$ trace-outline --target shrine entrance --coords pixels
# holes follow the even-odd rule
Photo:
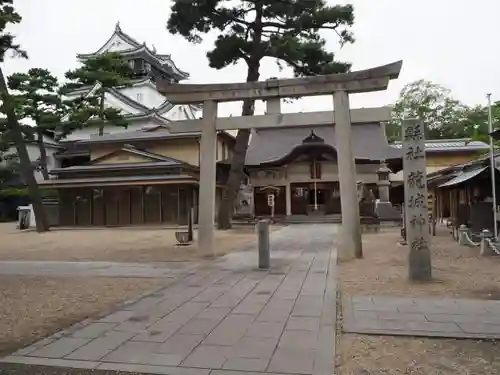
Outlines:
[[[402,65],[402,60],[394,63],[366,70],[346,73],[286,79],[272,79],[262,82],[250,82],[219,84],[173,84],[167,80],[158,80],[157,87],[158,91],[165,95],[172,104],[203,104],[203,118],[199,120],[174,121],[168,125],[170,133],[202,133],[200,150],[203,157],[200,164],[199,220],[198,239],[201,248],[206,252],[213,255],[215,250],[214,241],[216,163],[216,140],[218,131],[289,127],[302,127],[314,125],[335,125],[336,138],[340,140],[335,144],[338,160],[339,185],[341,190],[342,220],[342,243],[339,247],[339,257],[346,259],[362,256],[361,228],[356,186],[356,173],[352,142],[352,134],[351,123],[369,123],[390,121],[391,108],[363,108],[350,111],[349,94],[386,90],[391,79],[398,78]],[[325,95],[332,95],[334,111],[286,114],[281,113],[281,98],[295,98]],[[218,118],[217,111],[219,102],[233,102],[242,100],[265,100],[267,105],[266,115]]]
[[[341,214],[339,182],[321,182],[317,183],[311,182],[306,183],[292,183],[291,186],[292,197],[291,202],[291,211],[292,215],[314,215]]]

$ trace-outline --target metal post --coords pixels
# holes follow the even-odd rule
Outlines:
[[[313,175],[314,193],[314,211],[316,211],[318,210],[317,197],[317,184],[316,177],[317,179],[316,172],[316,158],[314,158],[313,161]]]
[[[492,198],[494,221],[494,237],[497,238],[498,236],[498,226],[497,219],[496,215],[497,207],[495,176],[495,164],[494,145],[493,138],[491,135],[492,131],[493,133],[492,117],[491,98],[491,94],[487,94],[488,104],[488,121],[490,137],[489,136],[490,142],[490,160],[491,178]]]
[[[258,265],[259,269],[269,269],[270,265],[270,249],[269,226],[269,220],[261,220],[257,223],[258,243]]]
[[[194,207],[191,207],[188,212],[188,241],[191,242],[193,241],[193,229],[194,211]]]

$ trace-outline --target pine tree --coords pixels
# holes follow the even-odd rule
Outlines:
[[[218,0],[174,0],[167,26],[171,33],[181,35],[193,43],[201,43],[203,34],[214,31],[219,34],[212,50],[207,53],[210,67],[220,69],[241,61],[245,62],[247,66],[246,82],[259,81],[261,61],[266,57],[275,59],[278,65],[284,64],[293,69],[295,76],[306,76],[347,72],[350,68],[350,64],[336,61],[333,53],[329,52],[323,34],[329,31],[340,39],[341,44],[354,42],[354,38],[349,30],[354,21],[353,5],[339,5],[329,6],[325,0],[244,0],[229,2]],[[238,130],[228,181],[218,215],[218,229],[230,229],[235,200],[240,186],[250,134],[250,130]],[[243,102],[242,115],[249,116],[254,114],[254,101],[247,100]]]
[[[2,67],[0,65],[0,86],[1,110],[6,116],[6,129],[15,145],[19,159],[24,180],[28,187],[29,194],[32,202],[36,221],[36,228],[37,232],[43,232],[49,230],[48,222],[42,202],[40,192],[34,174],[34,167],[30,160],[26,147],[22,129],[16,117],[15,108],[15,102],[9,93]],[[15,10],[13,4],[13,0],[0,0],[0,63],[4,62],[6,53],[11,51],[16,55],[23,58],[27,58],[27,52],[21,49],[20,45],[15,43],[13,35],[6,31],[7,26],[20,23],[22,18]]]
[[[92,93],[78,99],[73,102],[71,121],[75,127],[78,123],[81,126],[97,126],[99,129],[99,135],[103,136],[105,124],[109,124],[126,127],[129,124],[117,108],[105,107],[105,94],[109,89],[120,86],[126,86],[133,77],[133,71],[126,60],[118,53],[105,53],[98,56],[85,60],[80,68],[67,72],[65,76],[70,81],[64,85],[62,92],[69,92],[84,86],[94,86],[99,83],[99,88]]]
[[[60,95],[58,93],[59,87],[57,78],[45,69],[34,68],[25,73],[16,73],[8,77],[8,85],[11,90],[15,90],[14,99],[16,112],[18,119],[32,119],[36,125],[30,129],[36,134],[36,141],[40,154],[40,167],[44,179],[49,179],[46,161],[47,155],[44,140],[44,136],[49,135],[53,135],[61,123],[63,118],[66,114],[66,109]]]

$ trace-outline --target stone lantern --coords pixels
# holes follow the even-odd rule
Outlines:
[[[391,182],[390,184],[389,176],[392,171],[388,167],[384,160],[377,171],[378,178],[378,182],[377,182],[379,194],[379,199],[376,203],[375,207],[375,211],[379,219],[392,221],[395,220],[400,220],[400,212],[391,205],[389,191]]]
[[[378,182],[377,182],[379,194],[379,198],[381,202],[390,202],[389,196],[390,198],[389,192],[390,184],[389,176],[391,172],[386,163],[382,162],[379,168],[376,172],[378,176]]]

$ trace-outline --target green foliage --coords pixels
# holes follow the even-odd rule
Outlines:
[[[21,49],[20,45],[14,42],[14,35],[8,32],[5,32],[5,30],[8,25],[19,24],[22,18],[15,10],[13,4],[13,0],[0,0],[0,62],[4,62],[6,51],[12,51],[16,55],[27,59],[27,52]]]
[[[37,218],[36,223],[37,232],[43,232],[49,230],[49,226],[41,200],[39,189],[33,173],[34,169],[30,161],[29,155],[26,148],[25,139],[22,129],[16,117],[15,106],[15,102],[9,93],[6,80],[0,65],[0,86],[1,112],[6,115],[6,119],[5,124],[10,133],[8,136],[12,139],[17,151],[23,177],[27,185],[30,197],[33,204],[34,213]],[[6,52],[12,50],[16,55],[27,58],[26,52],[22,50],[19,45],[14,43],[14,36],[5,31],[9,25],[19,23],[22,17],[17,13],[13,7],[13,0],[0,0],[0,62],[4,61]]]
[[[128,124],[126,120],[117,109],[104,106],[104,99],[106,91],[114,87],[127,85],[129,81],[133,78],[133,70],[120,54],[116,53],[104,53],[104,54],[85,60],[80,68],[67,72],[65,76],[68,80],[61,90],[63,94],[85,86],[93,86],[99,82],[100,88],[94,91],[91,95],[87,95],[67,103],[70,108],[70,115],[64,135],[76,128],[80,128],[88,126],[99,126],[99,135],[102,135],[104,127],[107,124],[126,127]]]
[[[212,68],[221,69],[242,59],[251,67],[257,69],[257,77],[252,80],[258,80],[258,65],[262,58],[267,57],[274,58],[279,64],[284,63],[293,69],[296,76],[301,76],[345,72],[350,68],[350,64],[334,61],[334,53],[327,51],[325,39],[320,35],[321,30],[331,31],[339,37],[341,44],[354,42],[353,34],[348,30],[354,21],[352,5],[342,5],[328,6],[325,0],[248,0],[238,1],[202,0],[175,0],[171,8],[172,12],[166,28],[172,33],[181,35],[194,43],[202,42],[202,35],[215,30],[219,35],[212,50],[207,53],[209,64]]]
[[[26,188],[6,187],[8,188],[1,189],[0,187],[0,197],[6,198],[9,197],[28,197],[29,195],[28,189]]]
[[[20,171],[20,165],[16,157],[5,159],[0,167],[0,197],[19,196],[25,196],[29,195],[27,190],[24,186]]]
[[[83,86],[92,86],[99,82],[103,88],[111,88],[117,86],[125,85],[133,76],[133,71],[126,60],[118,53],[108,52],[92,58],[87,59],[83,62],[82,66],[72,71],[68,71],[64,76],[70,81],[64,85],[64,89],[69,91],[74,90]]]
[[[486,106],[468,107],[451,96],[450,90],[440,85],[424,80],[419,80],[406,85],[402,90],[399,98],[393,107],[392,118],[387,127],[387,134],[390,141],[401,140],[401,125],[404,118],[419,118],[423,120],[427,139],[442,139],[469,138],[489,142],[488,131],[488,110]],[[493,120],[494,126],[500,123],[500,101],[492,105]]]
[[[18,119],[30,119],[34,121],[36,127],[32,130],[42,133],[51,133],[57,129],[66,113],[66,109],[59,93],[59,85],[56,77],[51,74],[47,69],[33,68],[26,73],[16,73],[8,77],[8,87],[15,92],[12,95],[14,101],[16,113]]]
[[[346,72],[352,66],[348,63],[336,61],[324,37],[328,33],[337,36],[341,45],[354,42],[353,36],[349,29],[354,24],[353,5],[338,5],[330,6],[326,0],[241,0],[237,1],[217,0],[174,0],[167,26],[169,32],[183,36],[192,43],[201,43],[204,34],[214,32],[218,34],[213,49],[206,53],[211,67],[219,70],[243,60],[247,66],[247,82],[259,81],[260,75],[260,63],[265,57],[274,59],[280,68],[286,65],[292,69],[295,76],[305,76]],[[238,130],[227,184],[218,215],[218,229],[230,229],[234,204],[243,174],[244,162],[250,136],[249,129]],[[254,111],[254,100],[244,100],[241,115],[252,115]]]
[[[13,100],[15,113],[18,120],[33,120],[36,126],[31,126],[23,127],[24,139],[28,141],[36,140],[40,153],[40,165],[42,173],[45,179],[48,179],[48,172],[46,164],[46,157],[47,155],[44,142],[44,134],[53,137],[56,131],[60,126],[63,119],[67,112],[67,109],[62,100],[61,96],[58,92],[59,88],[58,79],[45,69],[33,68],[26,73],[16,73],[7,78],[9,88],[14,92],[11,96]]]

